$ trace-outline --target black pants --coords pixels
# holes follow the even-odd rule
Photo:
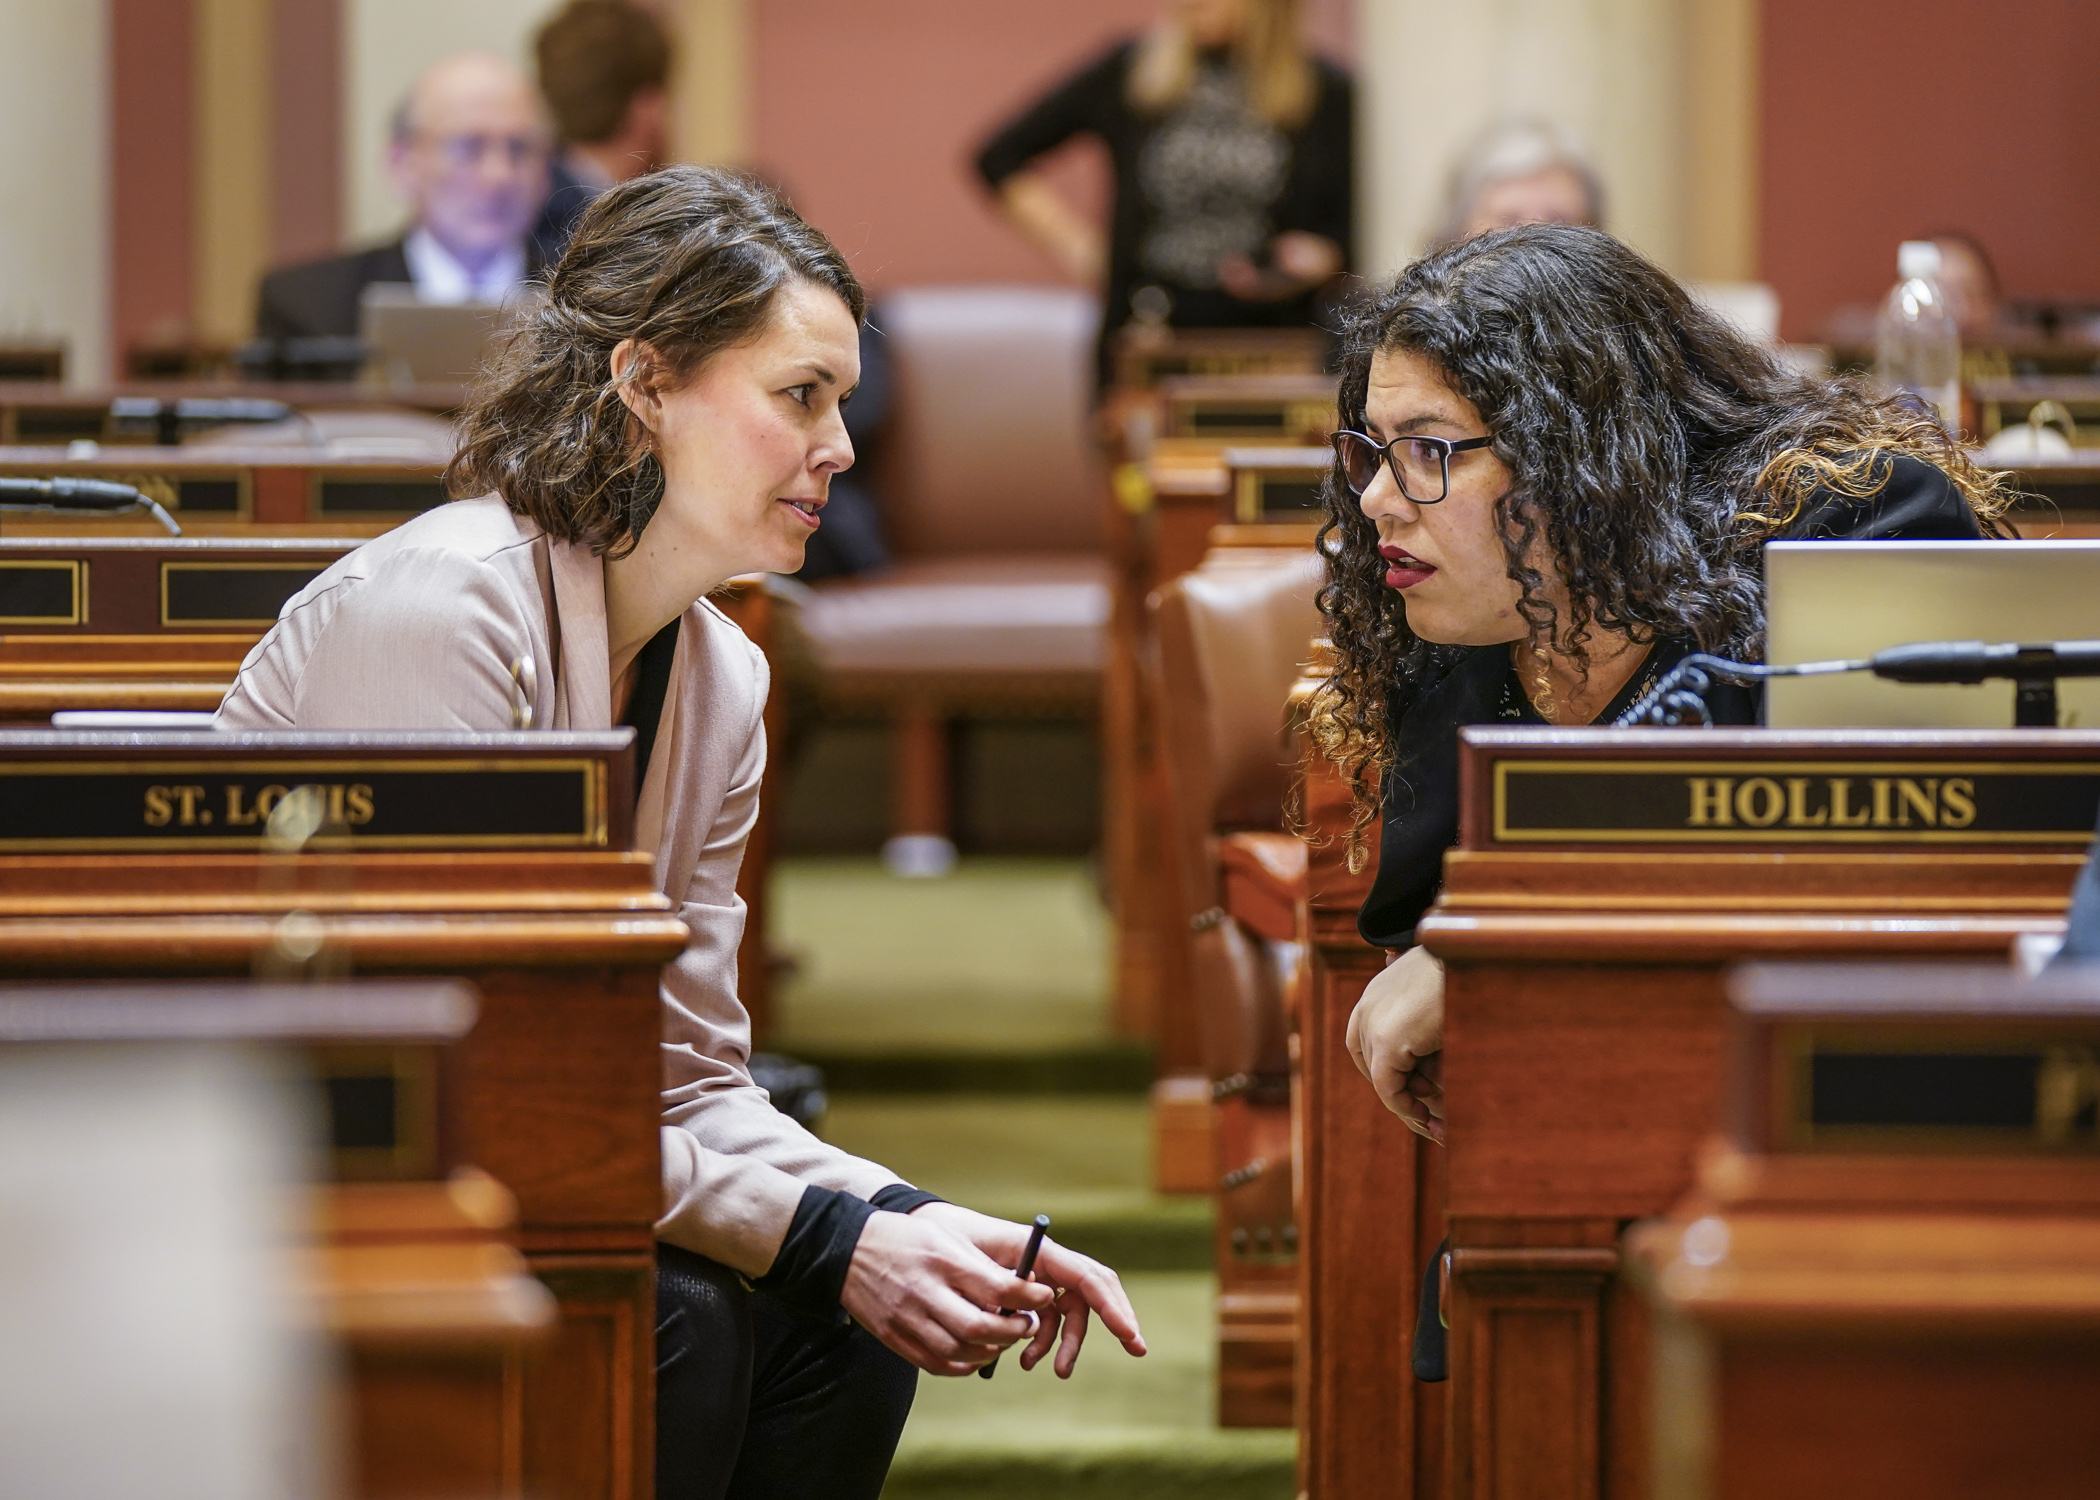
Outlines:
[[[732,1270],[703,1257],[661,1243],[657,1248],[657,1500],[877,1500],[916,1390],[916,1369],[854,1323],[813,1319],[747,1287]]]

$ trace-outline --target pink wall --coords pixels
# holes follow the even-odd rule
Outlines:
[[[1117,39],[1146,26],[1159,10],[1154,0],[1072,0],[990,3],[985,0],[774,0],[753,7],[753,166],[781,181],[806,215],[833,237],[872,289],[945,282],[1051,282],[1059,278],[1049,262],[1020,240],[990,204],[970,164],[979,142],[1006,117]],[[1055,164],[1056,178],[1080,199],[1098,206],[1106,193],[1105,157],[1080,147]],[[1307,8],[1315,44],[1339,61],[1349,57],[1348,0],[1315,0]]]
[[[1763,0],[1761,273],[1780,293],[1787,337],[1814,338],[1835,306],[1876,301],[1894,281],[1897,242],[1945,228],[1967,229],[1989,247],[2010,296],[2100,299],[2100,4],[2076,0]]]

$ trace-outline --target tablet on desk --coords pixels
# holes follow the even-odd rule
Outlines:
[[[1932,641],[2026,642],[2100,639],[2100,540],[1948,541],[1775,542],[1764,553],[1768,626],[1767,661],[1774,664],[1865,658],[1891,646]],[[1773,728],[1886,727],[2004,729],[2013,725],[2014,684],[2005,680],[1973,686],[1907,684],[1880,680],[1864,673],[1774,679],[1767,684],[1766,723]],[[2058,684],[2060,726],[2100,729],[2100,679],[2065,679]]]
[[[360,334],[383,378],[390,383],[462,384],[474,380],[494,348],[496,338],[528,304],[525,293],[504,303],[471,302],[451,304],[422,301],[411,283],[374,283],[363,290],[360,300]]]

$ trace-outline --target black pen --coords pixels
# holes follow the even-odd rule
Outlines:
[[[1051,1221],[1047,1214],[1039,1214],[1034,1217],[1032,1229],[1016,1274],[1020,1280],[1026,1281],[1031,1277],[1041,1244]],[[996,1354],[993,1360],[978,1369],[979,1378],[991,1379],[999,1359]],[[1010,1311],[1002,1308],[1002,1313]]]

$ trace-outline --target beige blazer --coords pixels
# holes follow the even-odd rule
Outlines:
[[[900,1179],[876,1165],[828,1146],[776,1111],[749,1076],[750,1024],[736,989],[736,957],[746,913],[734,883],[756,811],[765,750],[762,714],[770,679],[765,658],[727,617],[703,598],[682,616],[670,686],[637,813],[637,842],[655,855],[657,884],[676,903],[691,935],[685,952],[662,971],[664,1215],[657,1236],[755,1276],[770,1268],[807,1183],[865,1197]],[[277,623],[249,654],[218,712],[219,729],[507,730],[529,699],[531,728],[592,731],[612,726],[603,564],[584,547],[554,541],[494,497],[445,504],[346,555],[286,603]],[[536,668],[514,686],[512,664],[528,657]]]

